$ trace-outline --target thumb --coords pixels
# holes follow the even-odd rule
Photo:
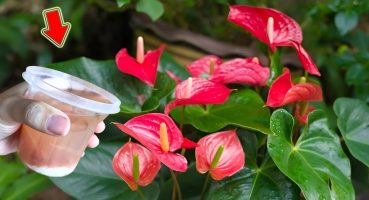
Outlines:
[[[9,123],[23,123],[39,131],[52,135],[65,135],[69,132],[70,128],[70,121],[67,115],[61,111],[45,103],[29,99],[25,99],[21,97],[16,96],[9,97],[2,101],[0,117],[1,115],[3,119]]]

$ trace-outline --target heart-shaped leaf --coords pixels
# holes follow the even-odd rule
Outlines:
[[[213,182],[207,194],[206,199],[216,200],[231,199],[236,200],[240,199],[244,200],[263,199],[283,200],[294,199],[298,199],[299,195],[299,191],[298,187],[280,172],[271,159],[267,156],[260,167],[255,169],[248,168],[244,168],[239,172],[231,177],[230,177],[218,182]]]
[[[128,187],[126,183],[115,174],[112,168],[112,160],[115,153],[122,144],[109,144],[105,143],[100,145],[96,148],[86,150],[86,154],[80,161],[75,171],[71,174],[65,177],[59,178],[50,178],[54,183],[66,193],[78,199],[102,200],[107,199],[133,199],[141,200],[142,198],[138,192],[134,192]],[[139,189],[147,199],[157,199],[159,195],[159,188],[157,183],[153,182],[148,186]]]
[[[186,106],[185,111],[185,118],[184,123],[193,125],[196,128],[204,132],[215,132],[223,128],[228,125],[233,125],[244,128],[259,131],[266,134],[270,133],[269,124],[270,112],[268,108],[264,106],[265,104],[260,96],[255,91],[248,89],[233,92],[225,103],[220,105],[211,105],[206,108],[202,106]],[[171,113],[177,122],[181,122],[180,111],[181,108],[175,110]]]
[[[306,199],[355,199],[354,190],[350,178],[350,163],[343,151],[341,147],[339,138],[333,131],[328,128],[327,119],[321,110],[314,111],[308,115],[308,123],[295,144],[292,141],[292,136],[294,125],[294,120],[293,116],[283,109],[279,109],[272,114],[271,119],[271,130],[274,134],[269,134],[267,146],[270,155],[280,170],[297,184],[301,188]]]
[[[157,83],[154,88],[154,90],[144,83],[132,76],[122,73],[118,70],[114,61],[113,60],[101,61],[94,60],[82,57],[80,58],[68,61],[46,65],[49,67],[57,70],[62,71],[88,81],[97,85],[117,96],[121,101],[121,113],[132,114],[138,114],[142,112],[148,112],[156,109],[159,105],[159,100],[169,94],[174,89],[175,85],[174,81],[169,78],[166,74],[159,73]]]
[[[342,134],[344,140],[350,151],[353,156],[362,162],[369,167],[369,159],[368,155],[369,149],[369,108],[366,103],[360,100],[354,99],[345,98],[341,98],[336,100],[334,104],[334,110],[338,118],[337,123],[338,127]]]

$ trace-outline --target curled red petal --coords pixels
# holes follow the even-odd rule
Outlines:
[[[317,67],[310,56],[306,51],[301,45],[301,44],[294,42],[292,42],[291,45],[292,46],[295,48],[298,54],[299,59],[301,62],[305,70],[309,72],[309,73],[317,76],[321,76],[321,75]]]
[[[188,70],[192,77],[199,77],[204,74],[209,75],[210,75],[210,70],[211,62],[215,63],[214,64],[214,69],[216,69],[218,65],[220,65],[222,62],[220,58],[214,55],[207,55],[197,60],[186,66]]]
[[[160,124],[165,123],[167,127],[167,131],[169,144],[169,151],[173,152],[181,148],[183,141],[183,137],[181,132],[171,118],[167,115],[160,113],[149,113],[142,115],[138,116],[131,119],[124,124],[115,123],[116,126],[122,131],[133,137],[146,147],[152,151],[156,152],[161,151],[160,136]]]
[[[185,105],[209,104],[221,104],[225,102],[228,98],[231,92],[231,90],[222,84],[216,83],[205,79],[197,78],[192,78],[192,81],[186,80],[182,82],[176,86],[175,95],[176,99],[166,105],[164,113],[167,114],[174,108],[178,106]]]
[[[181,172],[185,172],[187,170],[188,166],[187,161],[185,157],[177,153],[168,152],[166,153],[159,152],[157,153],[153,152],[160,161],[169,168],[175,171]]]
[[[319,85],[311,83],[300,83],[302,84],[297,84],[292,87],[287,93],[284,98],[282,105],[284,105],[296,102],[307,101],[322,101],[323,99],[321,87]]]
[[[128,142],[121,147],[116,153],[113,159],[112,164],[113,169],[117,175],[119,175],[128,185],[133,191],[137,190],[137,185],[146,186],[152,182],[158,173],[160,168],[160,162],[149,150],[142,146],[138,144],[132,142]],[[139,160],[139,178],[136,183],[133,177],[133,159],[134,155],[137,155]]]
[[[272,47],[275,46],[284,46],[290,42],[288,41],[294,41],[301,44],[303,38],[301,29],[297,22],[285,14],[279,11],[273,9],[248,6],[244,5],[235,5],[230,7],[230,11],[228,16],[228,20],[242,27],[253,35],[260,40],[265,43]],[[266,29],[269,17],[272,17],[274,20],[273,33],[273,39],[272,43],[270,43]]]
[[[168,70],[165,71],[168,76],[173,80],[177,83],[175,84],[179,84],[182,80],[172,72]]]
[[[145,54],[143,63],[138,63],[135,58],[132,57],[128,54],[127,49],[124,48],[119,51],[116,55],[115,60],[119,70],[123,72],[131,75],[136,77],[147,84],[151,86],[155,84],[158,66],[161,54],[165,46],[161,45],[159,48],[153,51],[149,51]]]
[[[226,62],[220,65],[214,72],[211,76],[209,80],[214,82],[221,83],[225,84],[232,83],[246,84],[254,86],[262,86],[266,85],[270,72],[269,68],[261,66],[261,65],[255,62],[251,59],[247,58],[245,59],[237,58]]]
[[[201,173],[205,173],[209,170],[212,178],[216,180],[220,180],[227,176],[231,176],[241,170],[245,163],[245,155],[240,142],[236,134],[235,130],[229,130],[215,133],[208,135],[202,138],[198,141],[198,147],[196,147],[195,155],[196,157],[196,166],[197,170]],[[220,157],[218,164],[212,169],[210,168],[214,157],[218,149],[222,145],[224,145],[224,150]]]
[[[287,69],[286,71],[273,82],[269,90],[268,96],[267,100],[266,105],[270,107],[278,107],[282,105],[285,97],[287,93],[293,86],[293,84],[291,80],[291,75],[289,70]]]
[[[186,138],[183,139],[182,148],[188,149],[192,149],[197,147],[198,146],[197,143],[190,140]]]
[[[319,85],[311,83],[301,83],[293,85],[291,79],[291,75],[288,69],[283,74],[274,81],[271,86],[269,91],[266,105],[270,107],[279,107],[288,104],[296,102],[309,101],[322,101],[323,99],[321,87]]]
[[[300,106],[296,106],[295,115],[296,119],[303,124],[306,124],[307,122],[307,118],[308,114],[314,110],[315,108],[314,106],[310,105],[309,105],[305,113],[303,114],[301,114],[301,108]]]

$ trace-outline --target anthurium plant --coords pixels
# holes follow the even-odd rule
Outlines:
[[[116,54],[115,60],[99,61],[83,58],[49,65],[49,67],[70,73],[97,84],[118,96],[122,102],[120,113],[108,118],[109,124],[98,148],[88,150],[73,174],[62,178],[52,178],[53,182],[65,192],[78,199],[257,199],[355,199],[355,191],[351,177],[350,157],[369,167],[369,107],[363,101],[346,98],[338,99],[334,104],[334,112],[337,118],[333,118],[324,102],[323,92],[319,80],[321,74],[317,66],[302,45],[303,33],[298,23],[282,12],[269,8],[254,7],[245,5],[234,5],[229,7],[228,21],[245,29],[256,38],[269,46],[269,63],[261,63],[258,57],[222,59],[214,55],[207,55],[182,68],[165,51],[164,45],[145,54],[143,38],[138,37],[136,57],[130,56],[125,47]],[[293,71],[280,63],[281,50],[285,46],[295,48],[303,70]]]

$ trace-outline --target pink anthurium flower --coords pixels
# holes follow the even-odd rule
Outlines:
[[[314,75],[320,76],[320,72],[314,63],[312,59],[306,51],[301,45],[303,38],[302,32],[300,27],[297,22],[288,16],[281,12],[273,9],[267,8],[262,8],[243,5],[233,5],[235,6],[230,6],[230,10],[228,20],[242,27],[253,35],[260,40],[268,45],[273,52],[277,46],[291,46],[296,49],[299,58],[302,63],[304,68],[310,73]]]
[[[231,92],[231,90],[222,84],[212,82],[208,80],[199,78],[193,78],[191,77],[177,85],[175,91],[175,99],[167,104],[165,108],[165,114],[167,114],[174,108],[178,106],[186,105],[207,104],[221,104],[225,102],[228,98]]]
[[[309,101],[322,101],[323,99],[321,87],[319,85],[311,83],[300,83],[294,84],[292,83],[290,71],[285,67],[285,72],[274,81],[271,86],[269,91],[267,100],[266,105],[270,107],[279,107],[288,104],[296,102]]]
[[[131,119],[124,124],[115,123],[116,126],[122,131],[134,138],[154,153],[157,158],[165,165],[169,168],[173,170],[183,172],[187,170],[187,162],[186,158],[181,155],[174,152],[181,148],[183,143],[183,136],[181,132],[171,118],[167,115],[159,113],[150,113],[138,116]]]
[[[144,55],[144,46],[142,37],[139,37],[137,43],[137,58],[135,59],[129,55],[126,48],[121,49],[116,55],[115,60],[119,70],[123,72],[131,75],[136,77],[150,86],[154,86],[156,79],[157,71],[160,58],[162,52],[164,48],[164,45],[162,45],[157,49],[152,51],[148,51],[146,55]]]
[[[244,58],[246,59],[239,58],[233,59],[225,62],[215,69],[213,73],[210,77],[209,80],[214,82],[226,84],[233,83],[246,84],[256,86],[265,86],[269,77],[270,69],[266,67],[262,67],[259,62],[260,61],[256,58]]]
[[[314,106],[310,105],[308,105],[305,111],[303,111],[301,110],[301,106],[297,105],[299,106],[296,106],[295,112],[295,116],[298,121],[303,124],[306,124],[307,122],[307,118],[308,114],[314,110],[315,108]]]
[[[222,62],[220,58],[214,55],[207,55],[197,60],[186,66],[188,70],[192,77],[201,77],[206,78],[210,76],[213,72]]]
[[[158,173],[160,168],[160,162],[149,150],[142,146],[138,144],[132,142],[128,142],[121,147],[116,153],[113,159],[112,163],[113,169],[117,175],[119,175],[128,185],[133,191],[137,190],[139,184],[141,186],[146,186],[152,182]]]
[[[199,173],[205,173],[209,171],[211,177],[215,180],[222,180],[224,177],[231,176],[241,170],[245,163],[245,155],[240,142],[236,134],[236,130],[230,130],[228,131],[218,132],[206,136],[202,138],[198,141],[198,146],[195,151],[196,161],[196,168]]]

